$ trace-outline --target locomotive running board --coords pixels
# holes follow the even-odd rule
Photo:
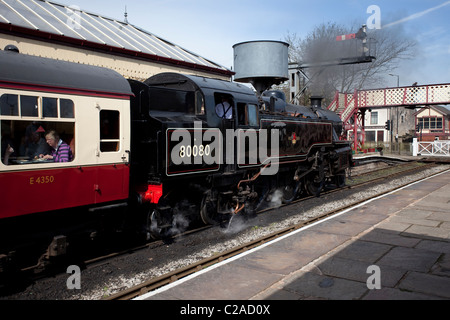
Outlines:
[[[89,212],[93,212],[105,210],[109,210],[119,208],[128,206],[128,205],[125,201],[124,203],[120,203],[116,204],[107,205],[99,207],[89,208],[88,210]]]

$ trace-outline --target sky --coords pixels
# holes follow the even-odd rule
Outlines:
[[[397,77],[401,86],[408,86],[415,82],[420,85],[429,84],[450,83],[450,1],[443,0],[273,0],[104,0],[51,0],[61,4],[78,6],[81,10],[124,21],[125,6],[128,14],[128,22],[158,36],[230,69],[233,67],[233,45],[244,41],[263,40],[272,40],[285,41],[287,34],[295,34],[302,39],[319,24],[333,22],[347,26],[367,24],[375,32],[380,28],[400,28],[409,37],[417,41],[417,49],[414,58],[402,61],[392,73],[398,76],[391,76],[387,74],[382,87],[392,87],[397,85]]]

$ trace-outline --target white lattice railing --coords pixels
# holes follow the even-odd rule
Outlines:
[[[437,84],[435,85],[414,86],[406,87],[402,87],[379,89],[363,90],[357,91],[358,108],[393,106],[414,105],[441,104],[450,104],[450,84]],[[330,110],[337,112],[340,110],[344,110],[345,114],[351,113],[351,110],[346,111],[346,109],[351,109],[356,106],[351,101],[355,96],[351,94],[337,93],[333,102],[329,107]]]
[[[351,126],[361,126],[356,120],[352,125],[350,121],[351,117],[361,108],[389,107],[446,104],[450,104],[450,84],[437,84],[429,85],[365,90],[357,91],[353,94],[337,93],[332,103],[330,104],[329,109],[335,112],[339,115],[345,126],[346,130],[350,130]],[[449,156],[449,143],[438,141],[440,142],[429,143],[421,142],[420,151],[418,149],[420,145],[415,144],[415,153],[431,155]],[[355,151],[357,141],[355,139]],[[359,128],[364,131],[363,127]]]
[[[328,107],[328,110],[335,112],[336,112],[339,106],[340,97],[341,93],[337,92],[336,93],[334,99]]]
[[[343,122],[346,123],[349,119],[351,115],[352,115],[356,108],[356,104],[355,97],[356,96],[352,95],[350,100],[346,103],[346,107],[345,108],[340,114],[340,116]]]
[[[413,155],[415,156],[419,155],[440,156],[450,156],[450,141],[446,141],[440,140],[429,142],[419,142],[415,139],[414,138],[413,147]]]
[[[336,92],[335,97],[331,104],[328,107],[328,109],[334,112],[339,113],[340,113],[346,109],[349,103],[353,98],[355,94],[348,94],[344,93]]]
[[[429,85],[380,89],[358,91],[358,101],[359,107],[378,107],[389,106],[412,105],[441,104],[446,104],[450,103],[450,84],[440,84],[436,85]]]

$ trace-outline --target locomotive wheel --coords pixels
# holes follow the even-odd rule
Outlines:
[[[305,187],[306,191],[309,195],[318,197],[323,188],[324,184],[324,179],[320,178],[319,174],[315,174],[307,177],[305,183]]]
[[[282,202],[283,204],[287,204],[291,202],[296,198],[301,186],[301,182],[299,180],[298,182],[287,185],[282,189]]]
[[[149,234],[152,239],[158,240],[162,239],[167,236],[169,229],[170,231],[171,225],[162,225],[161,220],[161,216],[160,212],[156,209],[151,212],[148,218],[147,225],[147,230]]]
[[[345,186],[346,178],[345,179],[345,174],[341,174],[343,175],[336,175],[335,178],[335,183],[338,188],[340,188],[344,186]]]
[[[216,225],[220,223],[220,218],[218,212],[217,214],[217,209],[214,203],[211,199],[211,191],[208,191],[203,197],[201,204],[200,211],[200,215],[203,222],[207,225]]]

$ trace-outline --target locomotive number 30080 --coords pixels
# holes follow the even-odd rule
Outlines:
[[[211,152],[211,148],[210,145],[205,145],[207,146],[201,145],[192,145],[194,146],[189,145],[183,146],[185,145],[181,146],[180,147],[179,155],[181,159],[182,158],[186,157],[190,158],[191,156],[195,157],[200,156],[198,157],[209,156]]]

